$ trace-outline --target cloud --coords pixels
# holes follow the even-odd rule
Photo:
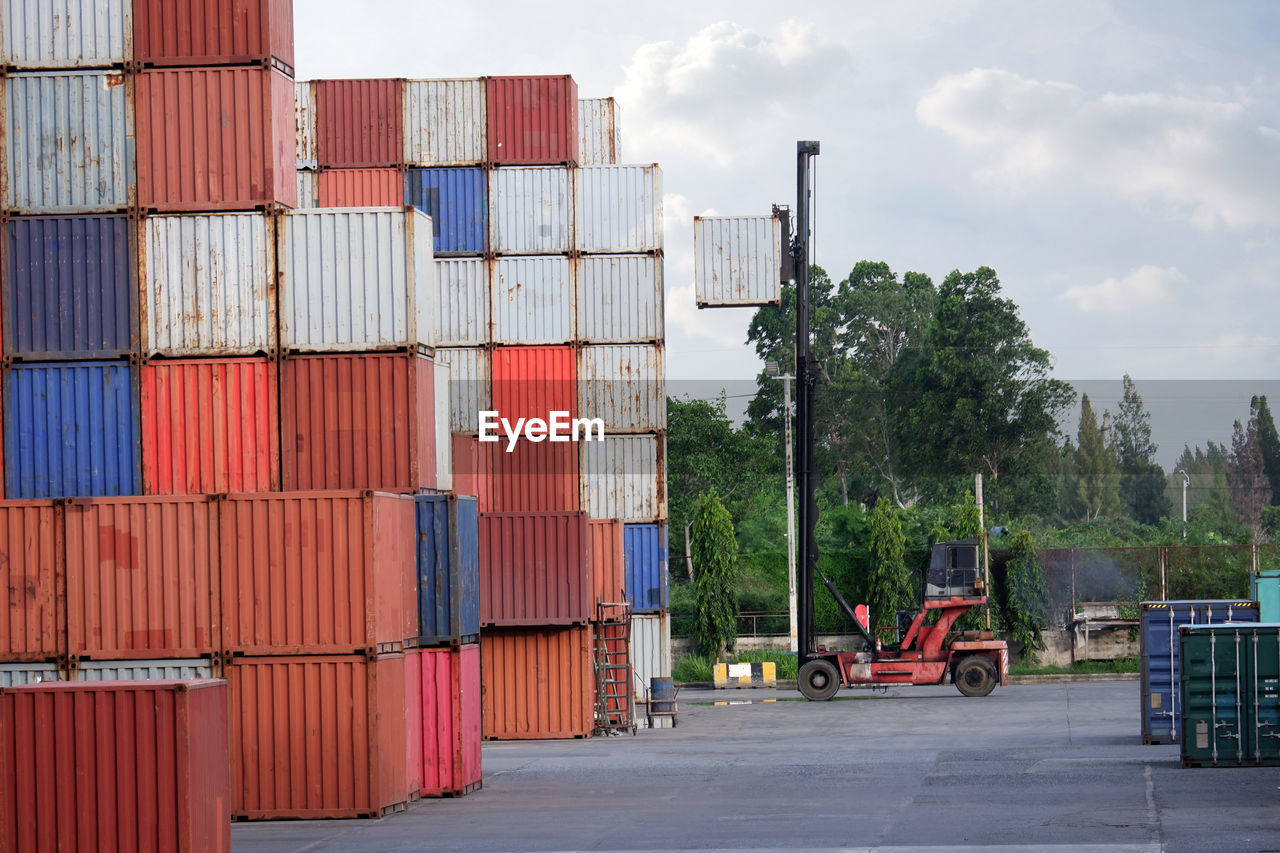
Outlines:
[[[1145,265],[1120,278],[1108,278],[1096,284],[1071,286],[1059,298],[1074,302],[1080,310],[1088,312],[1100,311],[1109,313],[1122,314],[1167,300],[1178,285],[1186,281],[1186,276],[1175,268],[1162,268],[1150,265]]]
[[[1233,229],[1280,226],[1280,133],[1264,124],[1252,111],[1249,98],[1223,95],[1194,97],[1161,93],[1091,95],[1071,84],[1028,79],[1002,69],[977,69],[941,77],[917,102],[916,120],[937,129],[986,158],[977,171],[977,178],[1029,190],[1055,178],[1072,183],[1090,183],[1133,202],[1160,202],[1205,231],[1221,225]]]
[[[1254,334],[1243,331],[1231,331],[1219,335],[1211,341],[1201,344],[1196,348],[1201,357],[1224,363],[1235,363],[1265,361],[1272,361],[1276,355],[1280,353],[1280,339],[1270,335]]]

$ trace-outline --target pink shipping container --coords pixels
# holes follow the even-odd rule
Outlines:
[[[280,490],[279,407],[276,361],[263,358],[163,361],[154,361],[140,368],[143,491],[147,494],[198,494]]]
[[[588,571],[587,515],[579,512],[560,513],[504,513],[481,515],[479,523],[480,585],[480,622],[486,626],[559,625],[586,623],[592,616],[594,605]]]
[[[132,0],[134,60],[145,65],[192,66],[278,64],[292,72],[294,61],[293,0]]]
[[[577,164],[579,146],[577,85],[571,76],[488,77],[486,94],[489,161],[500,165]]]
[[[66,594],[68,649],[72,658],[103,659],[143,659],[190,658],[221,651],[218,539],[219,513],[216,501],[208,495],[189,496],[97,498],[74,498],[64,502]]]
[[[518,418],[537,418],[548,420],[553,412],[565,412],[570,419],[576,416],[578,393],[578,360],[574,348],[567,346],[515,346],[494,348],[491,363],[493,409],[514,426]]]
[[[370,660],[362,656],[259,657],[232,658],[226,669],[230,690],[230,738],[233,817],[256,820],[378,817],[404,808],[408,791],[405,671],[404,655],[394,654]]]
[[[0,662],[49,661],[66,655],[65,584],[62,513],[53,501],[42,500],[0,501],[0,590],[7,590],[6,606],[0,608]]]
[[[491,629],[483,632],[480,645],[481,653],[483,735],[485,739],[539,739],[588,737],[594,728],[594,683],[590,628],[585,625],[566,628],[519,629]]]
[[[374,653],[400,651],[406,638],[417,635],[416,560],[417,526],[413,497],[361,491],[234,494],[220,500],[221,524],[222,602],[224,617],[223,648],[232,653],[271,655]]]
[[[344,80],[320,80],[316,82],[317,104],[316,114],[318,161],[320,168],[370,168],[399,166],[403,158],[402,101],[403,79],[348,79]]]
[[[422,710],[422,674],[421,651],[417,648],[404,650],[403,655],[405,670],[406,764],[407,795],[409,800],[415,800],[421,796],[423,773],[423,744],[424,732]]]
[[[227,853],[231,850],[227,683],[221,679],[55,682],[0,689],[0,851],[77,851],[81,853],[171,853]]]
[[[420,758],[422,775],[421,796],[462,796],[482,787],[481,742],[481,654],[479,645],[470,644],[451,649],[425,649],[418,654],[420,695],[417,703],[421,713]]]
[[[398,169],[384,168],[380,169],[331,169],[319,172],[317,178],[318,208],[340,207],[403,207],[405,195],[405,173]]]
[[[589,548],[589,571],[592,587],[592,619],[614,619],[622,617],[623,607],[617,606],[626,601],[624,592],[625,577],[624,529],[622,521],[615,519],[589,519],[588,524]],[[602,609],[600,605],[611,605]]]

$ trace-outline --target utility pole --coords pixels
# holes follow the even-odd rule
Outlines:
[[[799,459],[797,472],[800,486],[798,600],[798,663],[803,666],[808,655],[813,652],[813,583],[818,557],[816,538],[816,480],[813,465],[815,434],[813,419],[815,382],[820,369],[810,353],[809,247],[811,226],[810,212],[809,168],[811,158],[820,154],[818,141],[798,141],[797,146],[797,199],[795,236],[792,249],[796,274],[796,377],[798,381],[797,410]]]
[[[983,589],[986,596],[985,615],[986,629],[991,629],[990,608],[991,592],[989,582],[989,566],[988,543],[985,521],[984,506],[983,475],[979,472],[975,476],[975,499],[977,507],[982,548],[981,549],[983,577]]]
[[[1181,473],[1183,477],[1182,494],[1182,508],[1183,538],[1185,539],[1187,535],[1187,492],[1189,485],[1189,474],[1183,469],[1176,469],[1175,474]]]

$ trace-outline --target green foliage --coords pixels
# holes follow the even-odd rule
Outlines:
[[[732,650],[736,642],[737,630],[736,622],[737,606],[735,593],[738,576],[738,552],[732,520],[714,489],[701,494],[692,524],[691,545],[694,573],[695,612],[696,616],[695,635],[699,650],[705,654],[718,654],[725,650]]]
[[[674,662],[672,672],[673,681],[677,683],[706,682],[712,682],[714,678],[714,669],[715,659],[711,656],[694,654],[680,658]]]
[[[1119,461],[1113,448],[1108,447],[1087,394],[1082,397],[1076,449],[1074,454],[1075,508],[1077,515],[1087,521],[1095,520],[1105,515],[1114,515],[1119,506]]]
[[[1047,624],[1050,593],[1036,555],[1031,534],[1025,530],[1014,535],[1005,578],[1006,601],[1003,609],[1004,623],[1012,641],[1024,646],[1028,659],[1033,659],[1035,651],[1045,649],[1041,631]]]
[[[1280,505],[1280,437],[1265,395],[1253,397],[1251,401],[1251,419],[1256,425],[1259,451],[1263,462],[1263,469],[1271,489],[1271,505]]]
[[[1033,660],[1027,659],[1021,660],[1011,665],[1010,674],[1015,676],[1030,675],[1091,674],[1115,674],[1139,672],[1139,662],[1137,658],[1121,658],[1108,661],[1079,661],[1066,668],[1054,665],[1036,667]]]
[[[871,574],[868,585],[868,604],[872,630],[884,626],[897,626],[897,610],[910,608],[916,603],[911,576],[905,562],[905,539],[900,518],[887,499],[880,498],[871,519]],[[883,634],[880,639],[891,641],[896,634]]]
[[[1125,373],[1123,397],[1119,404],[1108,445],[1119,461],[1119,479],[1120,495],[1130,515],[1142,524],[1155,524],[1170,513],[1171,505],[1165,492],[1166,473],[1155,461],[1156,446],[1151,439],[1150,417],[1131,377]]]
[[[736,656],[736,662],[740,663],[773,662],[776,667],[776,678],[780,680],[796,680],[798,672],[798,657],[793,653],[775,650],[753,650],[739,652]]]

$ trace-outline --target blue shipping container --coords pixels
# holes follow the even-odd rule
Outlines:
[[[482,254],[485,250],[488,222],[487,182],[483,170],[476,167],[410,169],[406,187],[405,204],[416,206],[430,216],[433,224],[435,255]]]
[[[477,641],[480,629],[479,593],[479,554],[478,511],[476,498],[447,495],[425,494],[416,497],[418,540],[417,563],[418,568],[419,646],[456,645]]]
[[[1140,606],[1140,658],[1142,739],[1144,744],[1170,744],[1179,742],[1181,734],[1179,651],[1179,630],[1180,626],[1230,622],[1258,622],[1259,609],[1257,601],[1219,600],[1143,601]]]
[[[137,350],[138,286],[136,276],[134,227],[124,215],[72,216],[17,218],[9,221],[3,275],[3,342],[5,355],[28,360],[84,359],[124,356]]]
[[[82,362],[53,365],[16,365],[7,369],[5,377],[4,434],[6,497],[16,499],[137,495],[141,493],[138,378],[136,369],[127,363]]]
[[[624,528],[625,594],[634,614],[659,613],[668,610],[668,555],[665,524],[625,524]]]

